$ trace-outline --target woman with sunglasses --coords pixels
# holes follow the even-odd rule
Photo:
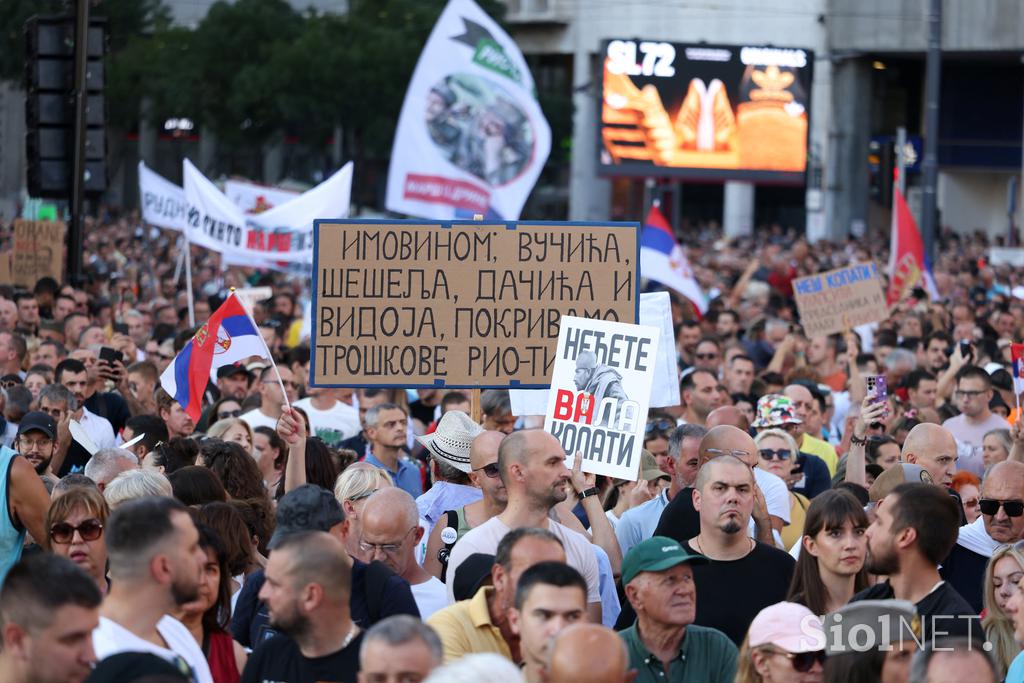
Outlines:
[[[789,602],[781,602],[761,610],[751,623],[746,637],[740,649],[734,683],[818,683],[822,681],[825,658],[824,649],[811,649],[826,642],[821,620],[805,606]]]
[[[1018,584],[1024,576],[1024,552],[1013,545],[1000,545],[993,553],[986,568],[983,591],[984,615],[982,619],[982,626],[985,632],[985,641],[992,644],[990,653],[998,671],[1000,680],[1005,677],[1008,668],[1013,660],[1021,651],[1021,646],[1014,637],[1014,624],[1013,620],[1015,611],[1009,604],[1011,597],[1018,592]]]
[[[801,475],[793,472],[799,450],[795,440],[789,433],[781,429],[768,429],[758,433],[754,440],[758,447],[759,457],[757,467],[776,475],[785,482],[789,490],[790,508],[790,522],[780,533],[784,546],[788,549],[797,543],[803,535],[805,512],[810,503],[806,496],[792,490]]]
[[[349,524],[349,531],[346,540],[347,549],[350,555],[362,559],[364,555],[358,544],[362,535],[361,514],[367,498],[379,489],[393,484],[390,474],[365,462],[358,462],[350,466],[338,477],[334,487],[335,497],[342,505],[346,520]]]
[[[866,530],[869,525],[866,513],[858,500],[850,492],[833,489],[820,494],[811,503],[807,511],[802,544],[787,599],[805,605],[815,614],[823,615],[836,610],[848,602],[854,594],[868,586],[868,576],[864,569],[867,550]]]
[[[103,534],[104,526],[109,515],[109,508],[101,493],[96,488],[83,486],[73,488],[52,501],[47,514],[45,525],[49,532],[49,551],[73,561],[94,579],[103,594],[108,591],[107,570],[107,551]]]
[[[207,660],[215,683],[238,683],[247,658],[244,648],[232,639],[229,629],[230,614],[231,578],[227,560],[227,552],[217,532],[200,522],[196,526],[199,533],[199,546],[205,552],[206,558],[200,580],[198,599],[180,606],[173,616],[184,624],[200,646]]]

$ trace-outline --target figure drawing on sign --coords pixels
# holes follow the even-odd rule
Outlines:
[[[622,388],[622,377],[619,372],[606,365],[598,364],[596,355],[588,350],[579,353],[576,359],[576,367],[574,375],[574,380],[577,390],[592,395],[595,425],[617,424],[622,401],[627,401],[628,397]],[[615,399],[617,403],[614,413],[607,416],[603,413],[597,413],[601,410],[602,402],[606,399]]]

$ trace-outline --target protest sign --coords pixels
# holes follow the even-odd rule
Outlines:
[[[347,220],[316,222],[313,283],[311,383],[317,386],[493,387],[548,387],[561,316],[576,315],[632,323],[637,320],[637,224],[421,222]]]
[[[258,214],[286,203],[298,197],[300,193],[241,180],[230,179],[224,182],[224,194],[246,214]]]
[[[183,189],[146,167],[141,160],[138,165],[140,200],[143,220],[148,223],[180,232],[185,231],[188,208]]]
[[[14,233],[11,268],[14,284],[31,289],[40,278],[48,276],[60,283],[63,279],[63,270],[65,255],[66,226],[63,222],[53,221],[36,221],[17,219],[14,223]]]
[[[659,330],[653,327],[565,316],[561,322],[544,428],[559,440],[567,456],[568,467],[577,453],[583,458],[581,470],[628,480],[637,479],[659,343]]]
[[[472,0],[450,0],[434,27],[412,75],[396,129],[388,178],[386,208],[416,217],[443,220],[483,215],[486,220],[516,220],[548,157],[551,145],[551,131],[535,95],[535,86],[526,61],[513,39]]]
[[[13,281],[13,276],[11,270],[11,253],[8,251],[0,251],[0,282],[8,283]]]
[[[1009,265],[1020,268],[1024,266],[1024,248],[1015,247],[989,247],[989,264],[993,266],[1005,265]]]
[[[802,326],[808,337],[838,333],[864,324],[885,320],[889,314],[878,271],[875,263],[861,263],[793,280],[794,292]]]
[[[680,404],[679,382],[678,378],[679,374],[675,350],[673,326],[670,298],[668,292],[641,292],[639,299],[639,324],[654,327],[660,331],[658,352],[650,400],[650,407],[661,407],[676,406]],[[513,416],[545,415],[549,400],[549,389],[514,389],[509,392]]]

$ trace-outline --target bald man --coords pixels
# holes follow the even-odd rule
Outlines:
[[[705,425],[707,429],[722,425],[729,425],[745,431],[749,428],[749,422],[740,410],[736,406],[728,405],[714,409],[708,416]]]
[[[371,495],[364,506],[362,514],[362,535],[358,542],[366,562],[380,561],[409,583],[421,617],[425,619],[448,604],[445,585],[416,562],[415,549],[424,533],[424,529],[420,526],[416,502],[409,493],[396,487],[384,487]]]
[[[932,423],[921,423],[913,428],[908,434],[903,445],[901,457],[903,462],[919,465],[929,472],[934,483],[949,487],[956,469],[957,457],[957,445],[952,433],[943,427]]]
[[[582,680],[591,683],[631,683],[637,674],[628,670],[629,662],[625,644],[615,632],[603,626],[586,623],[579,623],[567,627],[553,639],[549,649],[549,660],[547,666],[541,670],[541,679],[546,683],[575,683]],[[593,653],[600,653],[599,658]]]
[[[807,416],[815,409],[815,399],[808,388],[799,384],[791,384],[785,387],[783,394],[791,400],[794,411],[802,421],[793,435],[798,443],[799,451],[817,456],[822,459],[828,467],[831,476],[835,475],[838,459],[835,449],[832,445],[816,436],[804,432],[802,424],[807,420]]]
[[[1024,537],[1024,464],[1005,460],[991,467],[982,484],[980,497],[982,513],[976,521],[960,528],[957,541],[952,550],[940,567],[940,574],[980,613],[983,606],[983,589],[986,566],[995,548],[1002,544],[1014,543]]]

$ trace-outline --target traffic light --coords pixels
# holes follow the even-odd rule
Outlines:
[[[67,198],[71,193],[75,135],[74,80],[75,52],[74,47],[75,21],[73,16],[36,17],[26,22],[26,148],[28,192],[33,197]],[[105,22],[93,20],[88,30],[85,180],[84,189],[86,193],[102,193],[107,187],[104,75],[104,56],[106,52]]]

